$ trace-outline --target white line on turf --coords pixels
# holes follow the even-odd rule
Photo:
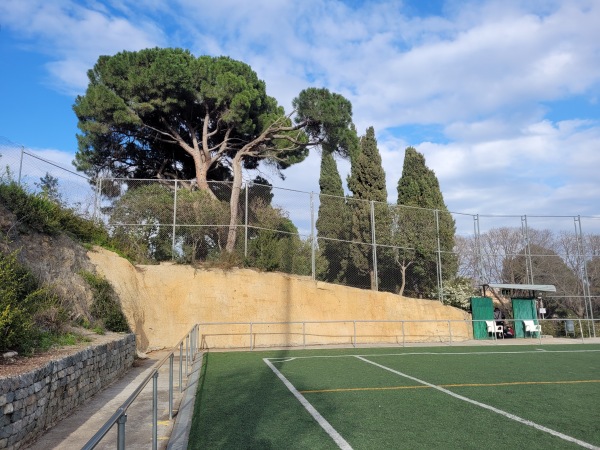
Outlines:
[[[591,353],[600,352],[600,350],[591,349],[581,350],[557,350],[536,349],[537,350],[519,351],[488,351],[466,352],[414,352],[390,353],[355,355],[351,354],[335,355],[321,355],[299,356],[291,358],[264,358],[277,363],[302,359],[325,358],[342,358],[363,356],[364,357],[376,357],[399,356],[430,355],[446,356],[467,355],[487,355],[510,354],[517,354],[540,353],[541,350],[545,353],[551,354],[554,353]]]
[[[271,369],[290,391],[294,395],[317,422],[327,433],[342,450],[353,450],[350,445],[331,425],[306,399],[292,384],[267,358],[263,358],[263,360]]]
[[[409,379],[432,388],[456,398],[496,413],[518,422],[529,426],[541,431],[545,432],[569,442],[574,443],[582,447],[594,450],[600,450],[600,447],[594,445],[559,432],[499,409],[492,406],[471,399],[455,393],[442,387],[429,383],[425,381],[369,360],[361,356],[356,356],[358,359],[398,375]]]

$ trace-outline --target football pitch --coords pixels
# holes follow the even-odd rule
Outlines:
[[[600,448],[600,344],[571,345],[544,345],[476,347],[436,347],[294,350],[243,352],[207,352],[203,356],[188,449],[326,449],[505,448],[547,449],[552,448]]]

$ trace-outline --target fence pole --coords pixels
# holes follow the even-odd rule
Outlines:
[[[525,254],[526,278],[529,284],[534,284],[533,269],[531,254],[530,243],[529,239],[528,230],[527,216],[523,215],[521,218],[522,232],[525,243]],[[537,318],[537,311],[536,316]]]
[[[373,279],[375,291],[378,291],[378,276],[377,259],[376,240],[375,221],[374,202],[372,199],[370,202],[370,210],[371,228],[372,250],[373,267],[374,281]]]
[[[310,206],[311,228],[311,269],[312,279],[315,280],[316,278],[316,240],[315,231],[314,208],[314,194],[312,191],[310,194]]]
[[[251,185],[252,187],[252,183],[245,182],[245,220],[244,218],[245,223],[245,230],[244,251],[244,255],[246,259],[248,255],[248,196],[248,192]]]
[[[356,334],[356,321],[353,321],[353,346],[356,347],[356,341],[357,343]]]
[[[579,264],[581,264],[583,273],[580,273],[582,283],[585,309],[587,318],[591,319],[591,323],[594,339],[596,336],[594,323],[592,298],[588,281],[589,279],[587,269],[587,265],[586,256],[584,252],[583,237],[580,215],[574,217]],[[588,312],[588,302],[589,304],[589,315]],[[589,322],[588,324],[588,332],[589,330]]]
[[[177,212],[177,198],[178,184],[178,180],[175,180],[174,199],[173,217],[172,224],[172,259],[175,259],[176,228]]]
[[[473,216],[474,222],[474,231],[476,246],[476,267],[479,285],[484,284],[486,280],[485,273],[483,267],[483,262],[481,244],[480,230],[479,215],[477,214]]]
[[[438,300],[443,303],[443,292],[442,269],[441,250],[440,235],[439,210],[435,209],[434,213],[436,225],[437,250],[437,261],[436,261],[438,292]]]
[[[24,150],[24,146],[21,146],[20,163],[19,167],[18,180],[18,184],[20,187],[21,183],[22,169],[23,164]]]

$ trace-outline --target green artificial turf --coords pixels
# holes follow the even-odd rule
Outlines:
[[[600,415],[600,346],[587,344],[562,346],[518,346],[319,350],[301,350],[211,353],[205,353],[189,443],[189,449],[237,449],[241,448],[270,449],[321,449],[338,448],[336,444],[262,359],[267,358],[353,448],[481,448],[489,446],[539,448],[579,448],[575,444],[418,382],[422,380],[457,394],[596,446],[600,446],[600,429],[597,425]],[[371,361],[416,379],[408,378],[366,362]],[[360,354],[366,361],[353,357]]]

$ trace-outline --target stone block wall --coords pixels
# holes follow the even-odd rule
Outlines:
[[[120,377],[132,366],[136,352],[135,334],[128,334],[116,340],[100,345],[88,347],[72,355],[53,361],[33,371],[14,377],[0,379],[0,423],[0,449],[17,449],[34,440],[45,430],[67,416],[78,406]]]

